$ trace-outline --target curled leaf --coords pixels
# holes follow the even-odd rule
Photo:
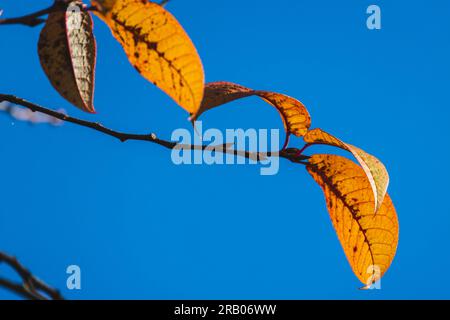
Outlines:
[[[375,205],[374,210],[377,211],[380,207],[386,194],[389,182],[389,175],[383,163],[375,157],[367,153],[361,149],[352,145],[346,143],[326,132],[317,128],[308,131],[304,137],[305,142],[309,144],[323,144],[337,147],[351,152],[361,165],[367,175],[375,197],[374,198]]]
[[[258,96],[276,108],[279,112],[282,118],[286,132],[286,137],[283,149],[287,146],[290,134],[297,136],[303,136],[307,131],[311,124],[311,118],[305,106],[299,101],[293,98],[283,94],[268,91],[254,90],[248,88],[231,82],[212,82],[205,86],[204,98],[199,110],[192,115],[191,120],[194,121],[203,113],[208,110],[235,100],[251,96]]]
[[[311,157],[307,166],[307,170],[323,190],[326,200],[328,210],[335,230],[353,271],[360,281],[369,287],[383,276],[393,261],[397,249],[399,228],[396,211],[388,194],[386,195],[376,215],[374,211],[374,199],[370,184],[364,171],[352,161],[344,157],[333,155],[316,154]]]
[[[203,98],[204,76],[202,63],[195,47],[187,34],[175,18],[160,5],[146,0],[98,0],[91,3],[98,9],[94,12],[109,26],[114,36],[122,46],[131,64],[141,75],[166,93],[182,107],[190,113],[195,112],[199,107]]]
[[[95,68],[96,60],[96,44],[93,32],[93,25],[90,13],[83,10],[83,5],[81,1],[74,1],[65,6],[62,3],[60,9],[50,13],[44,27],[41,32],[38,44],[38,53],[42,67],[53,87],[67,100],[79,108],[87,112],[96,113],[93,104]]]

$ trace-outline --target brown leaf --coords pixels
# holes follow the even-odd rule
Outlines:
[[[44,27],[41,32],[38,44],[38,49],[41,65],[52,85],[65,99],[86,112],[96,113],[93,105],[94,85],[94,78],[96,59],[96,45],[93,33],[93,26],[90,13],[86,12],[82,10],[83,5],[81,1],[74,1],[62,8],[49,14],[48,18]]]
[[[374,213],[374,196],[372,192],[370,183],[363,169],[352,161],[344,157],[334,155],[316,154],[311,157],[307,166],[307,170],[323,190],[326,200],[328,210],[335,230],[349,262],[355,274],[362,283],[369,286],[382,277],[389,267],[395,255],[398,241],[399,226],[396,211],[388,194],[386,196],[377,213]]]
[[[123,47],[130,62],[141,75],[166,93],[188,112],[193,113],[199,108],[203,97],[204,75],[202,63],[195,47],[187,34],[175,18],[160,5],[146,0],[98,0],[91,3],[99,10],[95,12],[110,28],[114,36]]]
[[[374,197],[375,205],[374,210],[377,211],[380,207],[386,194],[389,182],[389,175],[383,163],[375,157],[367,153],[361,149],[352,145],[346,143],[326,132],[317,128],[309,131],[306,134],[303,138],[309,144],[323,144],[337,147],[351,152],[361,165],[366,173],[371,185],[375,198]]]
[[[229,82],[212,82],[205,86],[204,98],[199,110],[191,116],[191,120],[194,121],[204,112],[213,108],[241,98],[257,95],[258,96],[276,108],[279,112],[281,116],[287,133],[283,149],[287,146],[290,134],[297,136],[303,136],[307,131],[311,124],[310,116],[305,106],[299,101],[289,96],[278,93],[266,91],[253,90],[237,84]]]

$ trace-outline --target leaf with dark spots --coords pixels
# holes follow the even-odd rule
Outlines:
[[[95,70],[96,58],[96,45],[93,33],[93,26],[91,17],[89,13],[82,10],[83,4],[79,1],[73,1],[67,5],[67,7],[50,13],[44,27],[41,32],[38,44],[38,51],[42,68],[53,86],[64,98],[77,107],[87,112],[94,113],[95,111],[93,104]],[[78,7],[78,11],[67,10],[68,7]]]

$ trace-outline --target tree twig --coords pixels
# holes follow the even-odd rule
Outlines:
[[[41,17],[55,11],[60,10],[64,10],[64,4],[68,4],[71,0],[55,0],[53,4],[49,7],[24,16],[11,18],[0,18],[0,25],[10,25],[14,24],[25,25],[30,27],[34,27],[43,23],[47,20],[42,18]],[[85,10],[90,10],[93,8],[88,8]]]
[[[11,18],[1,18],[0,21],[0,25],[22,24],[30,27],[34,27],[46,21],[45,20],[45,19],[40,18],[44,15],[48,14],[56,9],[57,5],[57,1],[51,6],[49,7],[24,16]]]
[[[62,300],[64,299],[57,289],[51,287],[36,277],[15,258],[3,252],[0,252],[0,264],[4,263],[11,267],[20,277],[22,279],[22,283],[17,283],[0,277],[0,287],[3,287],[21,296],[26,299],[35,300]]]
[[[133,140],[144,141],[157,144],[168,149],[199,150],[213,150],[218,152],[240,156],[257,161],[262,161],[269,157],[278,157],[285,158],[293,162],[304,164],[309,157],[305,155],[300,155],[297,148],[290,148],[276,152],[252,152],[244,150],[239,150],[231,149],[229,144],[225,144],[217,146],[203,145],[177,144],[176,142],[159,139],[155,133],[143,134],[138,134],[126,133],[110,129],[97,122],[92,122],[73,117],[38,105],[21,98],[12,95],[0,94],[0,102],[5,101],[27,108],[35,112],[40,112],[61,120],[67,122],[89,128],[113,137],[123,142]]]

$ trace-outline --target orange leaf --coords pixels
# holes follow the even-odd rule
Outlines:
[[[399,227],[396,212],[389,195],[386,195],[380,208],[375,215],[374,210],[374,198],[369,181],[363,169],[352,161],[344,157],[333,155],[316,154],[311,157],[307,166],[308,171],[314,179],[322,188],[325,195],[328,210],[335,230],[353,271],[360,281],[368,286],[381,278],[390,266],[395,255],[398,242]]]
[[[191,116],[191,120],[194,121],[204,112],[213,108],[241,98],[257,95],[258,96],[276,108],[279,112],[283,120],[284,126],[287,133],[285,143],[283,149],[287,146],[290,134],[297,136],[303,136],[307,131],[311,124],[310,116],[305,106],[299,101],[286,95],[267,91],[253,90],[237,84],[229,82],[212,82],[205,86],[204,98],[199,110]]]
[[[373,192],[375,196],[374,200],[375,204],[374,210],[377,211],[380,207],[386,194],[389,182],[389,176],[387,170],[379,159],[352,145],[346,143],[326,132],[318,128],[308,131],[304,137],[305,142],[309,144],[323,144],[337,147],[351,152],[361,165],[366,173],[371,185]]]
[[[141,75],[166,93],[188,112],[193,113],[199,108],[203,97],[204,79],[203,66],[195,47],[182,27],[174,17],[160,5],[146,0],[98,0],[91,3],[99,10],[95,12],[110,28],[114,36],[121,44],[130,62]]]
[[[96,45],[93,33],[93,27],[91,14],[82,10],[83,4],[79,1],[73,1],[65,7],[61,7],[60,10],[50,13],[44,27],[41,32],[38,44],[38,51],[42,68],[53,86],[65,99],[86,112],[96,113],[93,105],[94,85],[94,78],[96,58]]]

